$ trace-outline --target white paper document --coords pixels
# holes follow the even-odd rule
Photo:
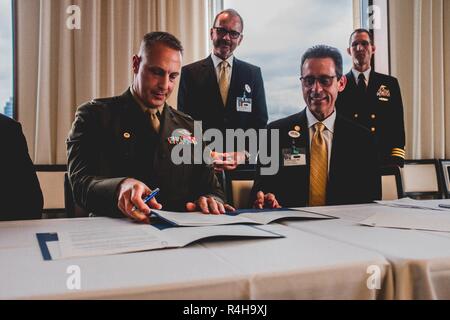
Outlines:
[[[450,211],[450,199],[425,200],[417,200],[409,198],[402,198],[402,199],[386,201],[376,201],[378,204],[386,206],[396,207],[403,208],[407,208],[424,209],[429,210]],[[449,206],[449,208],[445,208],[445,206]]]
[[[111,228],[104,228],[100,226],[93,228],[66,230],[58,233],[58,240],[60,251],[60,258],[66,258],[105,255],[143,251],[158,249],[182,247],[199,240],[208,238],[227,237],[260,238],[279,238],[283,236],[257,228],[253,226],[243,225],[200,227],[177,228],[173,227],[161,229],[151,225],[142,225],[131,222]]]
[[[360,224],[369,226],[378,227],[396,228],[401,229],[424,230],[433,231],[450,232],[450,213],[434,210],[403,208],[396,208],[387,212],[379,212],[366,219],[359,222]]]
[[[239,224],[252,224],[263,225],[282,219],[332,219],[333,217],[315,213],[291,209],[261,210],[254,209],[250,210],[239,210],[234,213],[232,213],[221,215],[209,215],[198,212],[184,213],[186,212],[172,212],[160,210],[152,210],[152,212],[164,220],[180,227],[199,226],[213,226]]]
[[[329,216],[336,218],[343,219],[349,221],[358,222],[368,218],[378,212],[382,212],[386,210],[396,210],[393,208],[380,205],[373,203],[368,204],[345,205],[333,206],[307,207],[295,208],[293,209]]]

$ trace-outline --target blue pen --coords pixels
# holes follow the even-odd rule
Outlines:
[[[438,206],[441,208],[450,209],[450,205],[444,204],[439,204]]]
[[[147,204],[151,199],[155,197],[160,190],[161,189],[157,188],[153,190],[147,197],[143,199],[144,203],[146,203]],[[138,209],[135,205],[132,210],[133,211],[137,210]]]

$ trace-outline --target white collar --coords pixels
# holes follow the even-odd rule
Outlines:
[[[214,67],[217,68],[218,66],[223,60],[215,55],[214,53],[211,53],[211,57],[213,61]],[[227,59],[226,60],[229,64],[232,69],[233,65],[234,55],[232,55]]]
[[[359,74],[363,73],[365,77],[367,84],[370,76],[371,68],[370,66],[366,71],[362,72],[359,71],[354,68],[352,68],[352,72],[354,76],[356,84],[357,83],[358,83]]]
[[[336,113],[335,109],[334,111],[329,117],[322,121],[317,120],[316,118],[309,109],[310,108],[306,107],[306,112],[308,128],[310,128],[314,126],[317,122],[321,122],[325,125],[326,129],[332,133],[334,133],[335,122],[336,118]]]

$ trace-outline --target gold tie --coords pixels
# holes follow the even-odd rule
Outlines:
[[[328,150],[323,136],[323,132],[325,128],[324,124],[320,122],[315,124],[315,132],[311,143],[310,154],[310,181],[309,202],[309,206],[322,206],[326,204],[326,193],[328,170]]]
[[[148,112],[150,116],[150,121],[152,128],[156,131],[154,132],[159,133],[160,127],[160,121],[158,115],[159,111],[154,110],[150,109],[148,109]]]
[[[229,88],[228,73],[228,69],[229,65],[227,61],[222,61],[220,64],[220,71],[219,84],[220,92],[224,106],[226,106],[228,93]]]

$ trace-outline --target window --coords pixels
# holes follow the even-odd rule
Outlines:
[[[0,112],[12,118],[14,105],[13,104],[13,31],[12,8],[12,1],[6,0],[2,0],[0,3]]]
[[[346,51],[349,36],[353,30],[353,0],[338,0],[334,1],[324,0],[311,1],[307,0],[280,0],[276,1],[246,0],[224,0],[224,8],[232,8],[237,10],[244,19],[244,37],[240,46],[235,52],[236,57],[243,60],[261,67],[263,75],[270,121],[275,120],[299,112],[305,106],[300,87],[300,58],[307,48],[317,44],[327,44],[338,48],[343,56],[344,62],[344,73],[351,69],[351,61]]]

